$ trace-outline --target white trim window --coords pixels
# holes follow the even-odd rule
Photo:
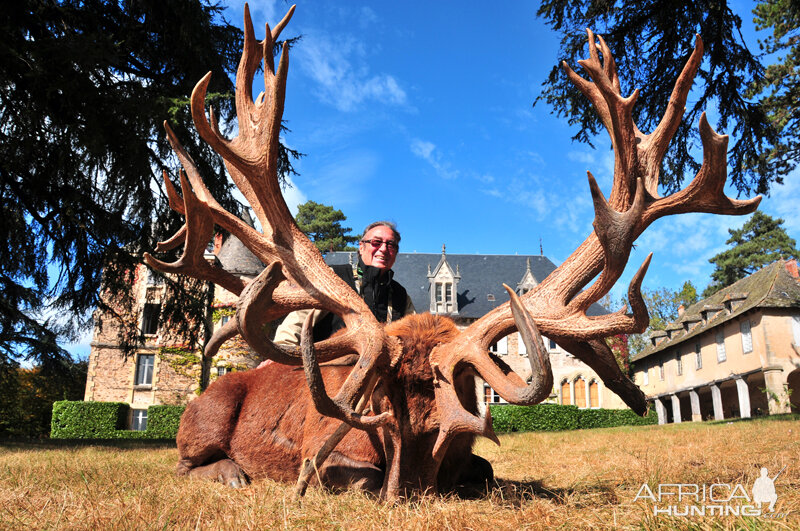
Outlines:
[[[742,344],[743,353],[745,354],[749,353],[753,351],[753,344],[752,339],[751,324],[749,320],[745,320],[740,322],[740,328]]]
[[[643,376],[642,381],[645,386],[649,385],[649,368],[645,367],[643,371]]]
[[[724,330],[720,328],[716,333],[716,344],[718,364],[726,361],[726,352],[724,340],[725,338],[724,334]]]
[[[677,375],[682,375],[683,373],[683,368],[682,357],[680,351],[676,351],[676,355]]]
[[[490,352],[500,355],[508,355],[508,337],[504,337],[494,343],[490,347]]]
[[[154,354],[139,354],[137,358],[136,372],[135,385],[139,386],[142,385],[152,385],[154,362]]]
[[[132,416],[131,429],[137,431],[145,431],[147,428],[147,409],[132,409]]]

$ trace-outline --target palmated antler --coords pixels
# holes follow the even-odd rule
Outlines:
[[[452,374],[459,364],[471,364],[500,396],[510,403],[527,405],[537,403],[546,397],[553,385],[549,363],[534,366],[532,382],[526,387],[514,373],[506,375],[490,359],[487,349],[495,341],[518,328],[523,337],[535,337],[539,330],[594,369],[608,387],[617,394],[637,413],[643,414],[647,408],[645,396],[619,368],[604,338],[618,333],[642,333],[648,324],[648,313],[640,292],[641,284],[652,256],[648,256],[632,280],[628,292],[631,314],[627,308],[604,316],[590,317],[585,312],[613,287],[624,271],[634,241],[654,220],[667,215],[691,212],[742,215],[756,210],[761,198],[741,201],[727,197],[723,190],[727,175],[727,136],[716,134],[702,114],[699,125],[703,148],[703,164],[692,182],[684,189],[666,197],[659,196],[657,190],[661,162],[682,118],[686,99],[700,64],[703,51],[702,39],[697,35],[694,51],[676,83],[664,116],[655,131],[645,136],[633,121],[632,110],[639,93],[638,89],[626,98],[622,95],[615,63],[605,41],[588,30],[590,58],[578,62],[589,75],[589,80],[580,77],[564,63],[568,77],[593,104],[610,135],[615,157],[613,187],[607,201],[590,172],[588,178],[595,209],[594,231],[567,260],[538,285],[521,297],[521,305],[514,293],[509,303],[500,306],[471,325],[457,340],[434,351],[431,361],[443,390],[452,384]],[[440,459],[449,440],[458,431],[491,436],[481,420],[450,399],[453,409],[442,423],[450,431],[442,430],[436,452]]]
[[[168,138],[185,171],[180,175],[182,198],[164,175],[171,208],[185,216],[187,222],[174,236],[159,245],[158,251],[173,249],[183,244],[183,254],[175,263],[165,263],[145,254],[147,265],[164,272],[184,274],[219,284],[239,297],[235,320],[218,330],[208,343],[205,356],[212,356],[224,341],[239,333],[260,356],[281,363],[299,365],[305,362],[313,400],[321,412],[361,428],[375,428],[390,420],[390,412],[368,418],[352,410],[377,368],[387,365],[396,343],[388,340],[381,326],[361,298],[325,264],[318,250],[298,228],[283,199],[278,179],[279,138],[288,68],[288,45],[284,42],[277,68],[273,58],[273,46],[295,10],[293,5],[282,21],[271,30],[267,24],[265,40],[256,41],[248,7],[244,6],[245,29],[243,54],[237,72],[235,99],[239,134],[233,139],[224,138],[212,108],[205,112],[205,97],[211,73],[198,82],[191,96],[191,112],[197,132],[221,156],[232,179],[251,206],[262,228],[257,230],[223,208],[207,189],[194,162],[165,122]],[[327,310],[341,317],[347,326],[347,333],[312,346],[307,340],[302,347],[289,348],[276,346],[264,335],[264,325],[293,311],[308,308]],[[268,267],[246,285],[241,279],[204,260],[204,251],[216,225],[237,238]],[[332,359],[357,352],[360,359],[335,397],[329,397],[319,379],[318,362]],[[255,73],[263,59],[265,90],[253,99],[252,86]]]

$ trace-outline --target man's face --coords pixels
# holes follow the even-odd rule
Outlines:
[[[381,225],[373,228],[365,234],[359,246],[360,255],[362,260],[365,265],[376,267],[385,271],[391,269],[395,261],[397,253],[397,242],[393,232],[389,227]],[[380,246],[376,247],[371,242],[378,239],[382,242]],[[385,242],[394,243],[394,248],[390,248]]]

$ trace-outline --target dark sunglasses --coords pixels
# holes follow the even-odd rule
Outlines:
[[[368,240],[361,240],[361,243],[368,243],[375,249],[379,249],[382,245],[386,244],[388,251],[392,253],[396,253],[399,248],[398,244],[392,241],[384,241],[378,238]]]

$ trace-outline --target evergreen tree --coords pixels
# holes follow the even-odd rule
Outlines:
[[[332,207],[309,200],[303,204],[299,205],[296,221],[301,231],[305,233],[322,253],[333,251],[353,251],[358,250],[349,244],[359,241],[359,235],[349,235],[352,229],[348,227],[342,227],[341,222],[345,221],[346,217],[341,210],[337,210]]]
[[[768,114],[769,109],[745,97],[744,90],[751,84],[758,84],[765,72],[762,63],[745,45],[740,31],[742,19],[732,10],[730,1],[704,0],[674,2],[669,0],[645,0],[614,2],[603,0],[543,0],[537,14],[562,35],[560,55],[576,71],[580,71],[577,61],[587,56],[585,27],[602,36],[610,48],[619,70],[623,93],[630,93],[637,88],[641,89],[634,111],[637,125],[644,132],[652,131],[661,119],[675,82],[692,52],[696,33],[702,37],[705,50],[697,81],[698,93],[687,106],[686,112],[663,163],[660,181],[667,193],[678,190],[687,176],[691,178],[700,167],[693,152],[700,146],[697,124],[701,113],[708,109],[718,118],[717,128],[734,139],[729,151],[730,181],[740,193],[767,193],[773,182],[781,182],[790,165],[765,164],[762,156],[779,144],[778,132]],[[537,101],[544,100],[558,116],[566,117],[579,130],[572,139],[591,144],[593,137],[603,130],[600,120],[589,102],[569,81],[560,65],[552,70]],[[773,18],[765,17],[765,24],[770,24]],[[772,4],[780,0],[764,0]]]
[[[131,305],[109,308],[103,300],[123,300],[133,281],[132,274],[144,251],[153,251],[156,242],[170,236],[184,221],[169,210],[160,177],[163,169],[176,177],[178,164],[167,142],[162,123],[167,120],[197,165],[211,192],[228,211],[240,212],[240,205],[233,199],[222,161],[194,132],[187,102],[195,83],[211,70],[210,98],[224,130],[233,113],[231,76],[240,61],[242,32],[222,18],[222,7],[210,0],[140,0],[132,3],[109,0],[21,0],[6,4],[0,12],[0,216],[0,236],[9,248],[0,261],[0,361],[29,359],[36,365],[58,364],[69,356],[57,343],[73,339],[90,325],[89,312],[96,306],[122,317]],[[188,301],[193,293],[176,281],[173,292]],[[128,326],[124,341],[135,341],[135,319]],[[293,171],[286,155],[280,167],[286,172]],[[101,280],[110,297],[99,299]]]
[[[763,154],[758,162],[768,170],[774,169],[779,173],[789,173],[800,161],[800,72],[800,3],[795,0],[761,0],[754,10],[756,26],[760,30],[773,28],[773,35],[760,42],[762,51],[767,55],[782,54],[775,63],[768,65],[764,76],[753,83],[747,97],[762,95],[761,104],[773,124],[780,133],[780,139],[769,152]]]
[[[766,265],[779,259],[787,259],[800,257],[795,240],[788,235],[783,227],[783,219],[776,219],[757,210],[750,219],[739,229],[729,229],[730,238],[725,243],[733,247],[712,257],[709,262],[715,265],[711,284],[703,291],[703,297],[709,297],[721,289],[757,271]]]

